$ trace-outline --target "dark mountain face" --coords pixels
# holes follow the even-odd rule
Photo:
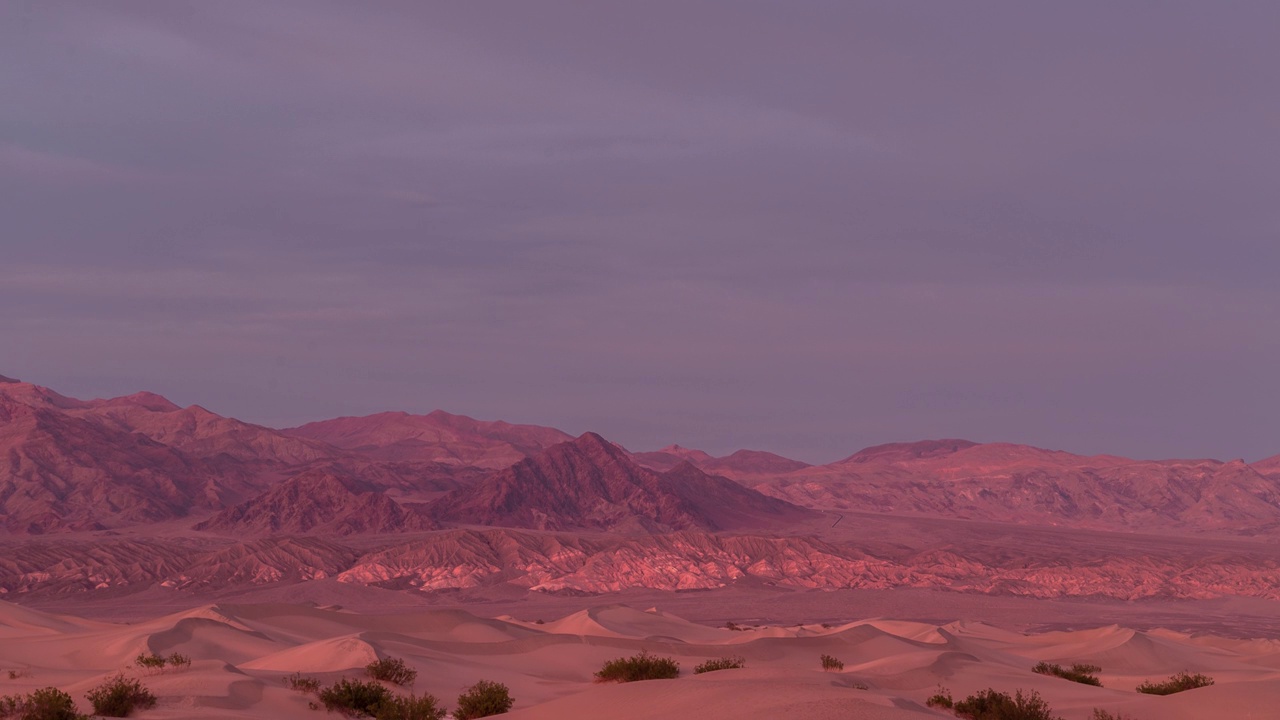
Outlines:
[[[709,476],[688,464],[662,475],[637,465],[624,451],[592,432],[521,462],[481,482],[448,495],[432,506],[433,516],[442,521],[465,524],[563,530],[573,529],[596,530],[619,529],[651,530],[690,529],[720,530],[739,526],[750,519],[780,519],[805,513],[799,508],[766,497],[724,478]]]

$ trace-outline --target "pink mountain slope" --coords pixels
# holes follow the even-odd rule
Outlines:
[[[107,428],[82,418],[72,417],[51,404],[27,404],[5,394],[2,389],[22,386],[0,384],[0,456],[7,460],[0,465],[0,526],[10,531],[34,533],[159,521],[182,516],[193,505],[214,506],[224,489],[213,482],[218,474],[209,464],[192,460],[169,447],[137,434]],[[228,476],[225,486],[234,486],[237,481]],[[31,398],[25,387],[19,397]]]
[[[1022,523],[1029,522],[1131,530],[1204,530],[1255,533],[1280,527],[1280,484],[1240,461],[1192,460],[1141,461],[1111,456],[1082,456],[1019,445],[948,440],[878,446],[826,466],[814,467],[755,485],[758,490],[805,506],[955,517]]]
[[[205,457],[224,456],[244,461],[264,462],[287,465],[297,465],[343,455],[334,448],[321,442],[290,436],[276,430],[218,415],[198,406],[180,408],[161,396],[149,393],[139,393],[129,396],[105,400],[88,401],[67,410],[68,414],[94,420],[106,426],[125,431],[139,433],[190,455]]]
[[[1280,455],[1276,455],[1257,462],[1252,464],[1252,467],[1261,474],[1270,477],[1280,479]]]
[[[352,478],[344,478],[322,470],[312,470],[293,477],[242,503],[224,510],[195,526],[196,530],[233,534],[238,537],[289,534],[346,535],[432,529],[433,524],[426,516],[404,508],[384,494]]]
[[[707,475],[687,464],[664,475],[636,465],[623,450],[593,433],[586,433],[577,439],[560,444],[473,485],[447,495],[431,507],[436,518],[456,523],[546,529],[626,529],[651,531],[692,528],[719,530],[749,524],[805,517],[805,511],[760,495],[727,479]]]
[[[317,440],[377,459],[399,461],[404,460],[433,461],[457,465],[502,469],[554,445],[573,438],[554,428],[477,420],[436,410],[428,415],[413,415],[401,412],[390,412],[362,417],[346,417],[316,422],[283,431],[292,436]]]
[[[222,508],[237,502],[306,467],[327,466],[346,476],[359,475],[384,488],[393,487],[425,501],[455,487],[468,474],[455,468],[431,463],[385,463],[366,459],[317,441],[288,436],[269,428],[225,418],[198,407],[180,408],[157,394],[144,393],[104,400],[81,401],[29,383],[9,381],[0,384],[0,455],[9,461],[0,466],[0,527],[11,532],[31,533],[119,527],[182,518],[195,511]]]

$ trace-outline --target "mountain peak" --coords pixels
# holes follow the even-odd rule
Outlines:
[[[775,519],[796,508],[725,479],[707,475],[690,462],[681,462],[674,471],[660,475],[637,464],[624,450],[592,431],[555,446],[524,460],[476,484],[453,492],[439,501],[431,508],[437,519],[461,523],[555,530],[605,530],[642,529],[649,532],[691,529],[719,530],[748,525],[747,518]]]
[[[574,446],[580,449],[602,451],[612,456],[619,456],[623,454],[621,450],[615,445],[597,433],[588,431],[566,444]]]
[[[182,408],[159,394],[145,391],[141,391],[125,396],[118,397],[103,401],[94,401],[93,405],[100,407],[106,407],[126,405],[138,407],[155,412],[175,412]]]
[[[16,384],[22,382],[19,380],[2,375],[0,375],[0,384]]]

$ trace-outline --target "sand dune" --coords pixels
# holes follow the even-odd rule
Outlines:
[[[325,682],[361,674],[363,666],[377,658],[401,657],[420,672],[414,691],[432,693],[451,706],[460,690],[481,678],[507,683],[517,701],[512,720],[546,718],[776,718],[780,717],[893,719],[945,717],[923,704],[942,685],[958,697],[986,688],[1037,690],[1065,720],[1088,719],[1094,706],[1126,713],[1136,720],[1263,717],[1280,704],[1280,642],[1274,639],[1244,640],[1160,630],[1138,632],[1118,626],[1029,634],[971,621],[941,625],[881,619],[829,624],[770,625],[736,630],[693,623],[658,608],[644,610],[623,605],[599,606],[540,623],[509,617],[485,618],[460,610],[433,610],[399,615],[377,615],[284,604],[206,606],[127,625],[90,621],[0,603],[0,669],[14,669],[16,677],[5,681],[5,695],[55,684],[73,694],[87,711],[86,691],[120,671],[138,677],[160,697],[159,706],[144,715],[160,719],[324,717],[308,707],[309,697],[287,689],[281,679],[298,671]],[[680,679],[616,685],[595,685],[592,674],[607,660],[642,650],[674,657],[684,670]],[[1183,670],[1210,673],[1218,685],[1167,697],[1140,695],[1134,686]],[[1101,664],[1103,689],[1031,673],[1039,660]],[[137,652],[176,652],[193,657],[190,669],[148,674],[130,666]],[[697,676],[690,672],[701,661],[726,655],[743,656],[748,667]],[[842,672],[822,672],[819,655],[831,654],[846,662]]]

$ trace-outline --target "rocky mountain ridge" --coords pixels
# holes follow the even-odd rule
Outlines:
[[[1045,596],[1161,597],[1276,596],[1280,565],[1266,541],[1223,549],[1226,536],[1268,538],[1280,531],[1280,456],[1256,463],[1084,456],[1018,445],[944,440],[876,446],[824,466],[810,466],[764,452],[740,451],[724,458],[674,445],[654,453],[630,453],[593,432],[574,438],[550,428],[481,421],[445,413],[344,418],[281,431],[220,416],[197,406],[182,408],[150,392],[88,402],[7,378],[0,382],[0,524],[10,535],[0,539],[0,593],[54,593],[158,586],[207,590],[323,580],[433,592],[466,588],[507,587],[536,592],[600,593],[638,587],[685,591],[743,583],[799,589],[850,587],[936,587],[972,592]],[[1071,549],[1032,557],[1020,542],[978,552],[986,537],[1038,525],[1072,528]],[[1123,536],[1098,550],[1094,530],[1198,538],[1184,549],[1135,554],[1125,549],[1146,535]],[[872,518],[922,519],[901,537],[847,534]],[[980,533],[936,529],[957,519],[984,524]]]

